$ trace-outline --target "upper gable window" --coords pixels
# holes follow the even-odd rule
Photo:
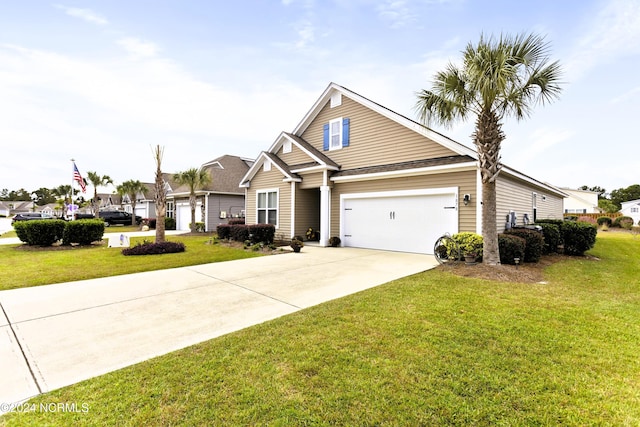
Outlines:
[[[342,148],[342,119],[338,119],[330,121],[329,126],[330,150],[338,149]]]
[[[282,149],[283,151],[283,153],[290,153],[292,150],[292,146],[291,141],[287,140],[285,141],[284,141]]]
[[[271,170],[271,161],[267,160],[263,163],[263,171],[267,172]]]
[[[349,118],[339,118],[330,121],[323,126],[323,150],[327,151],[340,149],[349,146],[349,142],[350,122]]]
[[[331,96],[330,101],[330,108],[334,108],[340,106],[342,102],[342,94],[340,93],[335,93]]]

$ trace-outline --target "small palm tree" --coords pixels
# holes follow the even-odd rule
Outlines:
[[[195,214],[196,206],[196,190],[202,188],[211,182],[211,177],[207,171],[203,169],[192,168],[185,171],[174,174],[173,178],[179,185],[188,185],[190,192],[189,198],[191,213],[191,218],[190,229],[193,234],[196,228]]]
[[[166,205],[166,194],[165,183],[162,172],[161,167],[163,157],[164,147],[157,145],[153,153],[154,155],[154,160],[156,164],[155,181],[154,187],[155,193],[156,223],[156,233],[155,242],[160,243],[165,241],[165,227]]]
[[[437,73],[431,90],[423,90],[418,93],[416,108],[422,121],[428,125],[432,122],[450,126],[457,121],[475,117],[475,130],[472,137],[477,150],[482,184],[482,233],[484,240],[483,259],[488,265],[500,264],[496,223],[496,179],[501,169],[500,156],[500,146],[506,135],[502,132],[502,121],[505,117],[512,116],[519,120],[530,116],[533,106],[550,102],[559,96],[561,90],[560,85],[561,68],[558,62],[549,63],[549,46],[542,37],[532,34],[527,35],[492,37],[486,38],[482,35],[477,45],[468,44],[463,53],[463,60],[461,68],[450,63],[445,71]]]
[[[137,200],[137,195],[144,192],[147,188],[138,180],[129,180],[122,183],[117,189],[118,192],[124,194],[128,195],[132,208],[133,213],[132,216],[132,225],[136,225],[136,218],[135,211]]]
[[[100,176],[97,172],[87,171],[87,176],[89,180],[94,187],[94,196],[91,202],[92,210],[94,215],[97,215],[99,207],[98,203],[97,186],[105,186],[109,184],[113,184],[112,179],[108,175],[104,175]]]

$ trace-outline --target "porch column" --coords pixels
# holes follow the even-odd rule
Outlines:
[[[331,190],[329,186],[320,186],[320,239],[319,244],[324,247],[328,246],[328,243],[330,231],[330,198]]]

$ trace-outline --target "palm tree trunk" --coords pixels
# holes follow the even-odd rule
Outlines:
[[[195,233],[196,224],[195,223],[196,200],[195,194],[190,196],[190,201],[189,199],[190,204],[191,214],[191,220],[190,229],[191,233]]]
[[[473,137],[477,149],[482,182],[482,223],[483,247],[483,263],[490,265],[499,265],[500,261],[496,215],[497,204],[496,199],[496,180],[501,168],[500,161],[500,146],[504,138],[498,118],[493,112],[489,111],[478,116],[476,127]]]

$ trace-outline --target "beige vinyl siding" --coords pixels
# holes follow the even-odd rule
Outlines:
[[[292,149],[290,153],[283,153],[283,148],[281,147],[278,151],[277,156],[283,160],[286,164],[290,165],[294,165],[306,163],[314,161],[310,156],[293,143],[291,143]]]
[[[517,218],[517,225],[523,225],[524,214],[527,214],[531,223],[533,222],[533,193],[537,193],[537,219],[562,219],[562,198],[555,195],[550,194],[539,187],[533,186],[523,181],[501,174],[496,181],[496,223],[498,232],[504,231],[507,220],[506,218],[510,211],[515,211]]]
[[[389,164],[420,159],[435,158],[455,155],[456,153],[429,139],[393,121],[374,111],[367,108],[343,95],[342,106],[331,108],[329,101],[301,136],[318,150],[323,151],[323,125],[335,118],[350,118],[350,145],[337,150],[323,152],[341,166],[342,170],[368,166]]]
[[[336,183],[331,193],[331,236],[339,236],[340,228],[340,195],[345,194],[375,192],[394,191],[417,189],[429,189],[453,187],[458,187],[458,209],[459,231],[467,231],[476,232],[476,202],[478,198],[476,194],[476,171],[463,171],[448,173],[427,175],[412,177],[393,178],[365,181]],[[472,200],[466,207],[463,203],[462,198],[464,194],[471,194]]]
[[[315,188],[319,188],[323,183],[323,172],[317,172],[313,173],[301,175],[302,181],[300,184],[300,188],[304,189]]]
[[[319,189],[312,189],[304,190],[297,188],[295,200],[296,207],[294,231],[293,235],[298,235],[304,237],[307,230],[310,227],[317,231],[320,226],[320,193]]]
[[[283,182],[283,175],[274,166],[271,171],[266,172],[262,170],[256,173],[251,181],[251,185],[247,192],[246,209],[246,224],[255,224],[257,220],[256,216],[256,206],[257,192],[276,188],[279,190],[278,203],[278,225],[276,229],[276,237],[288,238],[291,234],[291,182]]]

